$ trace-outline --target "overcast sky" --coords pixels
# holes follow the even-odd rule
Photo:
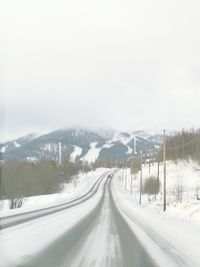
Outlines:
[[[111,128],[135,130],[140,129],[165,128],[200,127],[200,1],[176,0],[161,1],[137,0],[103,0],[99,1],[91,0],[2,0],[0,6],[0,120],[5,122],[0,137],[8,138],[30,132],[37,132],[76,126],[88,128]]]

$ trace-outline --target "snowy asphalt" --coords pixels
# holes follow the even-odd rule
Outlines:
[[[110,188],[110,180],[106,180],[102,196],[98,204],[95,208],[85,219],[80,221],[75,227],[68,231],[52,244],[29,262],[24,265],[19,266],[27,266],[34,267],[38,266],[51,267],[61,267],[68,266],[72,267],[81,266],[85,267],[102,266],[121,266],[125,267],[134,266],[148,267],[155,266],[149,256],[137,240],[133,233],[118,212],[113,201]]]
[[[71,267],[84,266],[82,267],[97,266],[115,266],[132,267],[130,266],[147,267],[156,266],[149,255],[138,241],[134,234],[118,211],[113,200],[110,185],[110,180],[105,177],[100,183],[97,190],[94,195],[87,200],[71,208],[18,225],[1,231],[0,238],[2,242],[0,246],[0,256],[2,260],[2,267],[12,266],[23,267],[62,267]]]
[[[61,204],[49,207],[50,208],[45,208],[34,211],[27,212],[15,215],[10,216],[0,217],[0,230],[2,230],[9,227],[15,226],[22,223],[48,215],[53,214],[60,211],[71,208],[72,207],[78,205],[92,197],[97,191],[102,180],[106,177],[107,173],[107,171],[105,174],[101,175],[97,181],[92,185],[88,192],[77,198],[71,201]]]

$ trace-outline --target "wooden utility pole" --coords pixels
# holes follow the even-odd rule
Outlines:
[[[163,210],[165,213],[166,209],[166,130],[164,130],[163,133],[163,158],[164,174],[164,188],[163,193],[164,195],[163,198],[164,196],[163,201],[164,201],[163,204]]]
[[[159,157],[157,163],[158,169],[157,178],[158,184],[159,187],[160,177],[160,166]]]
[[[125,192],[127,189],[127,172],[126,170],[125,181]],[[127,166],[128,165],[125,165],[125,169]]]
[[[133,175],[131,173],[131,194],[132,196],[133,186]]]
[[[139,203],[141,206],[142,194],[142,159],[143,161],[142,156],[142,152],[140,152],[140,170],[141,168],[140,173],[140,196]]]
[[[150,159],[151,161],[150,153],[149,154],[149,176],[151,173],[151,162]]]
[[[123,172],[123,176],[125,180],[126,178],[126,162],[124,162],[123,165],[124,171]]]
[[[126,179],[125,177],[126,181],[126,186],[127,186],[128,172],[128,164],[126,160]]]
[[[183,149],[182,153],[182,155],[183,153],[182,158],[185,159],[185,146],[184,139],[184,135],[181,137],[183,138],[182,143],[183,148],[181,149]]]

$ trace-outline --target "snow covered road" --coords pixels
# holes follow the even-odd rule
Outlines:
[[[79,202],[67,208],[51,214],[44,216],[4,229],[0,231],[0,258],[2,267],[59,267],[66,266],[75,267],[79,266],[88,267],[113,267],[127,267],[131,266],[142,267],[151,267],[155,266],[168,267],[174,266],[195,267],[199,266],[200,259],[199,252],[200,243],[195,229],[189,229],[188,225],[183,225],[166,220],[150,211],[140,207],[125,197],[119,189],[117,179],[117,175],[110,179],[106,175],[99,180],[98,185],[91,195]]]
[[[81,203],[87,200],[93,196],[96,192],[102,180],[106,177],[109,172],[110,171],[107,171],[99,177],[99,178],[91,187],[86,193],[79,197],[68,202],[52,206],[49,207],[36,210],[22,213],[20,212],[17,214],[9,216],[4,216],[0,217],[0,230],[4,229],[8,227],[14,226],[18,224],[22,223],[51,214],[61,211],[65,209],[68,209]]]
[[[24,222],[4,229],[0,231],[0,261],[2,267],[57,267],[68,266],[99,267],[106,266],[124,267],[128,266],[143,267],[161,266],[162,267],[174,266],[195,267],[199,266],[200,258],[199,250],[200,244],[196,229],[192,229],[187,225],[183,225],[177,222],[173,222],[151,212],[135,204],[130,198],[126,198],[120,190],[117,175],[110,179],[106,175],[100,177],[98,181],[87,194],[68,207],[41,217],[30,219]]]
[[[34,261],[42,254],[45,255],[45,251],[50,249],[53,243],[54,247],[58,239],[60,243],[61,241],[67,235],[73,232],[73,228],[80,224],[83,220],[87,219],[89,215],[93,213],[98,205],[103,194],[103,190],[106,179],[105,176],[98,188],[98,191],[85,201],[82,202],[68,209],[61,211],[29,221],[0,231],[0,252],[1,266],[31,266]],[[37,264],[37,263],[32,266],[44,266],[41,264]],[[67,242],[70,247],[71,242],[67,239]],[[59,255],[55,254],[55,261]],[[57,266],[53,264],[49,265],[46,266]],[[49,258],[46,258],[47,263]],[[58,252],[61,253],[62,249]]]
[[[22,266],[27,267],[46,266],[50,267],[69,266],[136,266],[155,266],[147,253],[137,240],[135,236],[116,208],[110,190],[110,180],[104,178],[97,191],[91,198],[77,205],[65,210],[36,219],[5,229],[0,232],[0,250],[1,266],[5,267]]]
[[[47,255],[42,254],[42,266],[84,266],[90,267],[97,266],[99,267],[104,266],[135,266],[148,267],[155,266],[149,256],[137,240],[125,222],[119,215],[113,202],[110,190],[110,179],[105,184],[102,198],[93,214],[88,217],[87,220],[81,223],[77,229],[76,227],[71,235],[73,241],[70,245],[66,244],[67,238],[64,239],[51,248],[51,253],[49,250]],[[55,257],[60,260],[53,263],[55,265],[51,265],[54,257],[49,256],[56,250],[60,252],[62,249],[62,255],[63,259],[60,261],[61,257]],[[78,232],[78,238],[74,243],[74,239],[77,235]],[[48,263],[46,262],[46,258],[49,258]],[[41,264],[41,259],[37,262]]]

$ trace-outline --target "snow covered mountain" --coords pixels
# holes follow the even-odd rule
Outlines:
[[[40,136],[36,136],[32,134],[15,140],[0,144],[0,148],[1,158],[6,161],[11,160],[22,160],[37,161],[51,159],[59,162],[65,157],[70,157],[71,161],[80,160],[84,162],[94,162],[98,159],[116,159],[121,160],[133,157],[141,151],[148,152],[158,148],[161,143],[161,134],[154,134],[142,131],[134,132],[123,132],[111,130],[106,130],[92,131],[84,129],[62,129]]]
[[[33,133],[31,133],[17,139],[11,140],[12,141],[8,141],[1,143],[0,144],[0,153],[4,153],[7,152],[12,151],[16,148],[17,148],[31,141],[39,136],[39,134]]]

